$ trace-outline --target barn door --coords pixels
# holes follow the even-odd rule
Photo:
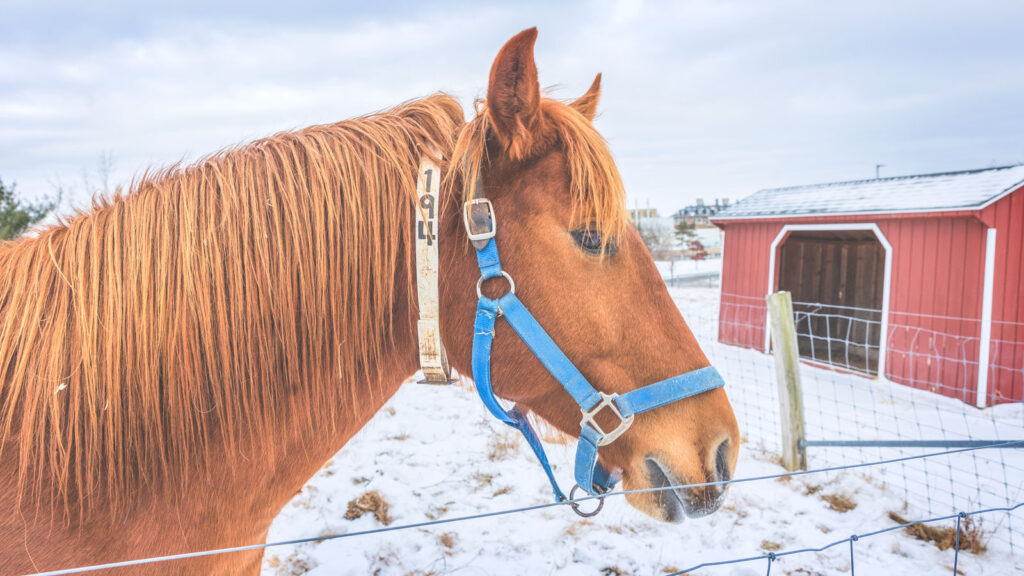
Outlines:
[[[885,263],[885,251],[872,232],[867,230],[793,231],[780,246],[779,289],[788,291],[792,294],[800,355],[806,359],[833,367],[874,376],[878,371]]]

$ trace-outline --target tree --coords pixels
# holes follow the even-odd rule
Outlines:
[[[9,240],[20,236],[31,226],[39,222],[55,209],[59,200],[50,199],[45,197],[37,203],[27,203],[17,197],[14,184],[6,186],[0,178],[0,239]]]
[[[702,243],[698,240],[693,240],[687,245],[691,253],[691,259],[695,261],[702,261],[708,258],[708,253]]]
[[[681,245],[687,245],[690,241],[698,239],[695,231],[696,227],[695,223],[687,222],[685,218],[680,218],[676,223],[674,227],[674,232],[676,237]]]
[[[672,234],[668,225],[655,219],[642,219],[636,223],[636,227],[644,244],[652,256],[656,260],[664,260],[669,258],[673,248]]]

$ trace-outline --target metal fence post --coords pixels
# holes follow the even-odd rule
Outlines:
[[[788,471],[807,470],[806,454],[802,446],[804,438],[804,420],[797,340],[791,294],[785,290],[766,296],[769,313],[771,332],[771,340],[775,362],[780,408],[780,416],[782,443],[782,464]]]

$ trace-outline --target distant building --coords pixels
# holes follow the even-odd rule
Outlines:
[[[706,228],[699,226],[694,231],[696,238],[703,246],[707,259],[717,259],[722,257],[723,241],[723,234],[721,230],[713,226]],[[691,260],[696,253],[696,251],[690,249],[688,242],[687,245],[682,247],[681,255],[684,260]]]
[[[1024,214],[1024,164],[978,170],[886,178],[761,190],[712,218],[715,225],[724,230],[727,243],[722,274],[719,337],[722,342],[767,350],[769,346],[764,303],[765,292],[790,291],[806,337],[800,338],[800,353],[811,360],[835,366],[838,351],[843,368],[953,397],[980,406],[1024,400]]]
[[[682,242],[677,238],[675,228],[685,211],[690,210],[693,218],[687,221],[695,226],[693,239],[698,241],[703,245],[706,258],[713,259],[721,258],[723,232],[713,225],[707,224],[708,214],[715,214],[729,205],[728,200],[716,200],[714,205],[705,206],[702,199],[698,199],[697,204],[678,211],[671,217],[662,217],[656,208],[639,208],[627,209],[631,223],[635,226],[657,260],[691,260],[698,251],[690,249],[690,241]]]
[[[729,201],[727,198],[719,199],[715,199],[713,205],[705,205],[703,198],[698,198],[695,204],[685,207],[679,210],[672,215],[673,222],[677,224],[682,220],[699,228],[715,228],[709,220],[715,216],[721,211],[729,207]]]
[[[638,208],[628,209],[628,215],[631,222],[635,225],[647,219],[656,219],[660,218],[657,208],[646,207],[648,208]]]

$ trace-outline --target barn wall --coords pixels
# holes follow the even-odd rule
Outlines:
[[[783,226],[780,222],[731,224],[725,227],[719,328],[719,341],[726,343],[750,348],[763,349],[765,334],[767,280],[768,274],[770,245]]]
[[[995,272],[993,298],[993,318],[989,381],[989,403],[1024,400],[1024,288],[1024,207],[1024,188],[1020,188],[989,207],[983,212],[983,218],[997,229]]]
[[[976,393],[986,227],[979,219],[969,213],[871,217],[801,218],[798,223],[875,222],[893,248],[886,376],[890,380],[974,403]],[[766,291],[771,243],[788,220],[724,222],[725,240],[719,334],[721,342],[756,348],[763,348]],[[1024,306],[1019,289],[1024,277],[1020,260],[1024,243],[1024,190],[995,205],[992,213],[999,223],[994,319],[1017,324],[998,324],[999,331],[993,330],[993,339],[1002,342],[1024,342]],[[1024,359],[1024,346],[1003,344],[998,354],[999,362],[1015,365],[1018,376],[1005,374],[992,378],[997,401],[1020,400],[1023,384],[1019,375]],[[1011,223],[1010,214],[1016,214],[1016,222]]]
[[[886,375],[890,380],[953,397],[973,404],[976,393],[986,226],[974,217],[938,217],[928,218],[896,218],[878,221],[878,226],[893,247]]]

